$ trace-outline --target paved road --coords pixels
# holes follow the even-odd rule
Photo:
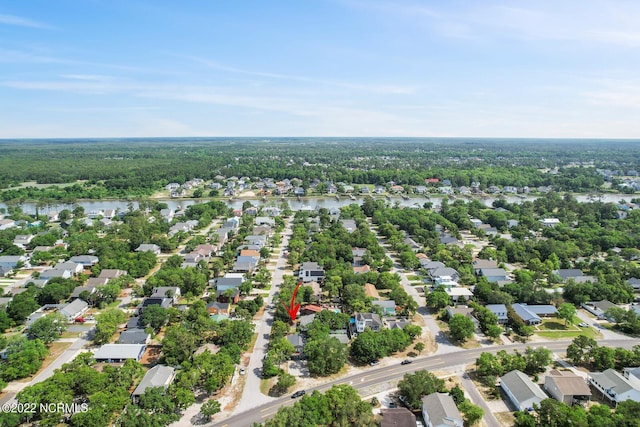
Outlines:
[[[564,353],[569,341],[547,341],[526,344],[516,344],[505,346],[498,346],[494,348],[483,348],[468,350],[462,350],[445,355],[438,355],[416,358],[412,364],[403,366],[399,365],[380,368],[373,368],[369,371],[344,378],[328,382],[324,385],[308,389],[307,393],[317,390],[323,392],[338,384],[349,384],[359,391],[383,382],[399,380],[404,374],[424,369],[433,370],[440,370],[455,366],[472,364],[483,351],[497,353],[500,349],[509,351],[516,350],[523,352],[527,346],[544,347],[555,353]],[[224,420],[215,422],[207,425],[219,427],[246,427],[255,422],[261,423],[275,414],[280,407],[289,406],[296,401],[289,396],[285,396],[274,400],[248,411],[236,414]],[[635,344],[634,340],[602,340],[598,343],[605,346],[630,348]]]
[[[271,309],[265,309],[263,316],[257,323],[258,337],[254,346],[247,369],[247,376],[241,399],[234,412],[238,413],[252,409],[261,404],[274,401],[276,399],[265,395],[260,392],[261,375],[263,358],[267,351],[272,322],[275,310]],[[292,232],[292,226],[293,222],[291,219],[283,232],[282,237],[279,256],[275,267],[268,268],[272,274],[272,281],[270,291],[268,296],[265,300],[267,307],[271,307],[273,297],[284,280],[283,278],[286,273],[292,274],[291,270],[287,270],[287,260],[284,256],[284,250],[288,245],[289,238]]]
[[[418,292],[415,286],[412,286],[403,268],[399,263],[394,261],[391,272],[399,275],[401,279],[401,284],[407,293],[412,297],[419,307],[417,313],[422,317],[424,322],[434,339],[437,345],[436,354],[444,354],[457,351],[459,348],[451,343],[437,324],[435,320],[426,307],[426,301]],[[383,237],[378,234],[377,227],[372,224],[371,218],[367,218],[370,228],[375,234],[379,243],[385,251],[387,257],[393,260],[392,254],[389,250],[388,244],[384,241]]]

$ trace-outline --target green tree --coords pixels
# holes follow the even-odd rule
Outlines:
[[[312,375],[323,376],[334,374],[340,371],[346,362],[347,358],[347,347],[334,337],[324,337],[319,339],[310,341],[305,345],[304,352],[308,359],[308,369]]]
[[[201,406],[201,408],[200,412],[205,416],[207,420],[210,420],[212,416],[216,414],[221,411],[221,406],[219,402],[215,400],[212,399],[207,401]]]
[[[147,307],[146,306],[143,312],[140,316],[140,323],[145,327],[150,327],[157,331],[158,330],[167,323],[169,314],[167,309],[158,305],[151,305]]]
[[[475,325],[472,319],[462,314],[456,314],[449,320],[449,326],[452,337],[458,341],[463,342],[470,338],[472,338],[474,333]]]
[[[469,400],[465,399],[458,407],[463,414],[465,426],[473,426],[483,418],[484,412],[482,408],[470,402]]]
[[[273,391],[277,394],[282,394],[286,393],[289,388],[295,384],[296,380],[294,376],[283,371],[278,374],[278,379],[277,383],[273,387]]]
[[[571,323],[573,318],[577,312],[576,308],[573,304],[569,303],[563,303],[558,307],[558,311],[557,316],[560,318],[565,320],[565,327],[569,323]]]
[[[29,327],[27,331],[27,335],[29,339],[39,339],[46,344],[48,344],[58,339],[67,328],[67,319],[62,315],[58,313],[53,313],[42,317],[33,322]]]
[[[451,305],[451,298],[446,292],[442,291],[434,290],[436,291],[431,292],[427,295],[426,300],[427,305],[436,309],[439,310],[448,306]]]
[[[435,392],[445,392],[445,382],[426,370],[422,370],[411,374],[405,374],[402,380],[398,383],[399,393],[404,400],[405,403],[412,409],[416,409],[421,407],[421,398]]]

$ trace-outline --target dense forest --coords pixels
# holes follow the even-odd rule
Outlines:
[[[275,180],[298,178],[304,187],[314,180],[362,184],[384,184],[392,181],[399,184],[422,185],[427,178],[449,179],[453,186],[468,186],[477,181],[483,189],[493,185],[530,186],[553,186],[555,190],[590,191],[599,189],[604,181],[597,169],[629,171],[636,170],[640,159],[637,141],[563,140],[419,139],[397,139],[283,138],[271,141],[260,141],[243,138],[188,138],[184,139],[62,140],[0,140],[0,190],[1,200],[36,199],[68,200],[150,195],[170,182],[183,183],[194,178],[212,180],[217,176],[230,177],[271,178]],[[15,188],[26,182],[35,182],[46,187]],[[45,184],[75,184],[62,187]]]

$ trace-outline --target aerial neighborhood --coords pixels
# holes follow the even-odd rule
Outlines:
[[[1,414],[3,426],[34,422],[40,425],[187,425],[195,420],[216,425],[281,425],[306,413],[314,426],[334,423],[308,408],[335,402],[330,417],[349,412],[363,426],[549,425],[548,420],[561,411],[569,422],[599,416],[615,421],[637,412],[640,407],[640,267],[638,199],[617,202],[583,201],[547,188],[472,183],[464,190],[447,179],[430,178],[415,186],[392,183],[354,186],[337,180],[268,179],[217,175],[213,180],[197,179],[165,185],[167,200],[144,199],[123,208],[86,211],[81,204],[33,216],[14,204],[2,209],[0,221],[0,327],[0,380],[2,404],[63,403],[58,410]],[[334,206],[290,205],[309,194],[319,193]],[[189,197],[207,187],[212,198],[178,206],[171,199]],[[485,201],[484,195],[503,193],[513,195]]]

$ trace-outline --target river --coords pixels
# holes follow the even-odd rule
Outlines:
[[[300,210],[322,208],[333,209],[355,203],[362,204],[364,197],[355,197],[355,200],[345,197],[338,199],[329,196],[313,198],[270,198],[265,201],[258,199],[249,199],[237,198],[231,201],[224,200],[232,209],[240,209],[245,201],[249,201],[255,206],[280,206],[283,200],[287,201],[291,209],[295,211]],[[76,205],[82,206],[87,214],[100,212],[106,210],[112,210],[127,211],[131,205],[135,210],[138,206],[137,201],[129,200],[83,200],[72,204],[54,203],[44,206],[39,206],[39,214],[45,214],[51,211],[60,211],[64,209],[73,209]],[[397,205],[403,207],[421,207],[427,202],[431,202],[433,207],[437,209],[440,205],[443,197],[439,194],[432,197],[418,197],[404,198],[396,196],[378,196],[373,199],[388,201],[392,205]],[[165,199],[159,200],[153,199],[167,204],[169,208],[174,210],[183,209],[190,205],[209,201],[209,199]],[[480,199],[486,206],[491,207],[494,201],[500,198],[510,203],[521,203],[526,200],[534,200],[541,196],[512,196],[489,197]],[[618,203],[622,200],[629,201],[634,195],[602,194],[597,197],[598,201]],[[37,202],[25,202],[20,205],[24,213],[34,215],[36,210]],[[594,201],[593,195],[575,195],[577,201],[584,202]],[[6,203],[0,203],[0,208],[7,208]],[[462,197],[457,198],[467,201],[469,199]]]

